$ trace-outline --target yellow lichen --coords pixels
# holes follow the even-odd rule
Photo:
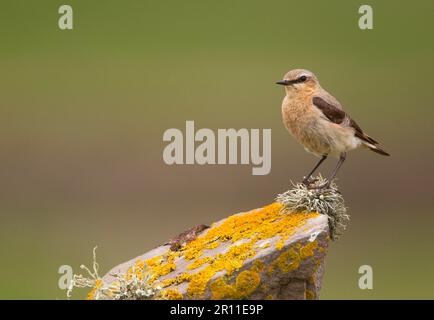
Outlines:
[[[285,241],[285,240],[282,236],[277,242],[276,240],[275,247],[279,250],[280,250],[284,247]]]
[[[87,300],[94,300],[94,298],[97,288],[95,287],[87,294],[86,299]]]
[[[315,273],[313,275],[309,277],[308,282],[311,284],[315,285],[316,283],[316,278]],[[315,272],[315,268],[314,271]]]
[[[163,256],[161,255],[157,256],[156,256],[147,260],[146,261],[147,266],[152,267],[153,267],[160,264],[163,260]],[[136,263],[137,264],[135,265],[140,264],[143,266],[145,262],[140,260],[139,259]]]
[[[201,256],[203,252],[211,243],[215,243],[217,239],[222,242],[228,241],[233,243],[239,240],[250,239],[257,241],[270,238],[276,236],[287,238],[291,235],[310,218],[317,216],[317,213],[294,213],[288,214],[281,212],[282,205],[278,203],[274,203],[260,209],[251,211],[247,213],[232,216],[228,218],[221,224],[210,228],[206,234],[197,238],[185,246],[183,254],[187,260],[195,259]]]
[[[197,298],[202,296],[208,284],[217,272],[223,271],[227,277],[242,267],[246,260],[255,256],[258,250],[267,246],[258,246],[258,241],[279,237],[276,246],[283,248],[287,239],[292,235],[310,219],[319,215],[318,213],[289,213],[282,211],[283,205],[279,203],[273,203],[265,207],[229,217],[219,224],[213,224],[206,232],[184,246],[178,251],[169,250],[162,255],[143,261],[139,261],[128,272],[140,272],[146,269],[152,275],[151,282],[158,280],[163,288],[183,282],[189,282],[187,289],[187,296]],[[294,249],[287,251],[277,264],[281,270],[287,270],[298,267],[295,257],[300,259],[300,255],[293,253]],[[170,278],[159,280],[162,276],[168,275],[175,270],[177,261],[182,258],[186,260],[194,260],[187,266],[188,271],[203,267],[195,273],[192,271]],[[204,251],[215,249],[223,243],[228,244],[228,250],[213,256],[202,258]],[[308,247],[304,250],[302,256],[309,255],[315,248]],[[245,277],[254,275],[244,272],[238,283],[243,283]],[[257,265],[255,270],[250,272],[260,271]],[[214,286],[219,285],[216,279]]]
[[[225,270],[227,275],[231,274],[236,270],[242,267],[244,261],[253,254],[251,250],[251,242],[233,246],[225,253],[216,255],[211,264],[208,264],[204,269],[193,275],[188,287],[187,292],[188,296],[193,297],[200,297],[204,292],[209,281],[217,272]]]
[[[263,262],[259,259],[254,261],[253,266],[251,270],[257,272],[261,272],[263,271],[265,267]]]
[[[220,246],[220,243],[217,241],[210,243],[207,247],[208,250],[211,250],[216,248]]]
[[[300,263],[300,255],[293,249],[295,248],[290,248],[289,250],[281,254],[276,261],[276,263],[280,270],[285,273],[292,271],[298,268]]]
[[[235,285],[236,285],[237,298],[241,299],[247,297],[254,292],[260,283],[261,280],[259,274],[256,272],[246,270],[244,271],[243,271],[237,276]]]
[[[154,260],[154,258],[145,261],[145,263],[150,269],[150,273],[153,275],[152,280],[154,281],[158,279],[160,277],[168,274],[176,269],[175,258],[179,257],[179,252],[177,252],[169,251],[159,259],[158,260]]]
[[[309,300],[314,300],[315,298],[315,294],[314,292],[310,290],[306,290],[306,299]]]
[[[200,267],[204,264],[209,262],[213,260],[213,258],[208,256],[209,257],[200,258],[195,260],[194,262],[187,266],[187,270],[191,270],[196,269]]]
[[[86,299],[89,300],[94,300],[95,294],[98,289],[103,285],[103,283],[101,279],[97,279],[95,282],[95,286],[94,287],[87,295]]]
[[[177,289],[173,288],[168,288],[170,289],[165,289],[160,292],[160,296],[159,298],[163,300],[182,300],[183,298],[183,296]]]
[[[174,278],[170,278],[162,280],[161,282],[161,286],[163,287],[167,287],[173,285],[179,284],[183,282],[190,281],[191,277],[191,274],[187,273],[182,273]]]
[[[300,248],[300,257],[301,259],[305,259],[309,257],[314,255],[314,251],[318,246],[318,245],[317,241],[314,241]]]
[[[256,272],[247,270],[243,270],[237,277],[234,284],[228,284],[222,276],[210,284],[210,289],[212,293],[212,299],[241,299],[246,298],[254,292],[259,285],[261,280],[259,274]]]
[[[277,265],[281,271],[285,273],[290,272],[298,268],[302,260],[306,259],[314,255],[315,251],[318,247],[318,242],[314,241],[302,246],[297,244],[296,246],[291,248],[283,253],[274,261],[273,265]]]
[[[212,299],[217,299],[215,300],[231,297],[235,295],[235,287],[232,285],[228,285],[222,276],[210,284],[210,289],[212,293]]]

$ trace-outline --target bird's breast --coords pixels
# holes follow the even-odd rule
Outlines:
[[[316,118],[311,110],[309,110],[309,105],[305,104],[301,101],[297,102],[292,101],[290,102],[284,100],[282,107],[282,115],[283,121],[286,127],[296,138],[300,138],[304,135],[308,133],[313,126],[315,126]]]
[[[309,104],[300,102],[283,102],[282,109],[282,113],[283,121],[287,129],[295,138],[298,142],[304,146],[306,150],[317,155],[330,154],[330,144],[327,137],[324,133],[324,125],[316,110],[308,109],[312,107]]]

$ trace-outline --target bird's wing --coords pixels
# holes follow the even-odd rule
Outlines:
[[[339,101],[333,96],[325,90],[323,88],[320,93],[321,98],[329,104],[330,104],[334,106],[338,109],[343,110],[343,108]]]
[[[344,121],[348,121],[347,117],[348,117],[346,113],[340,108],[339,108],[335,105],[328,102],[322,98],[317,96],[314,96],[312,100],[312,101],[314,105],[315,106],[322,111],[323,115],[330,121],[337,124],[345,124]]]
[[[355,131],[355,136],[362,140],[372,144],[378,144],[378,142],[372,138],[365,134],[358,124],[344,111],[343,111],[341,106],[330,103],[318,96],[314,96],[312,101],[314,106],[318,108],[328,120],[332,122],[343,126],[352,127]]]

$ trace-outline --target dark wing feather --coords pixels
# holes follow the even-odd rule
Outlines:
[[[332,122],[338,124],[340,124],[346,119],[347,115],[344,111],[331,104],[327,102],[323,99],[319,97],[315,96],[314,98],[313,96],[313,104],[321,110],[325,117],[331,121]]]
[[[354,120],[350,118],[350,126],[354,128],[355,130],[355,136],[362,140],[363,140],[375,145],[380,143],[376,141],[376,140],[372,138],[363,132],[363,131]]]
[[[355,132],[355,136],[362,140],[372,144],[378,144],[378,142],[372,138],[365,134],[358,124],[352,119],[350,117],[346,112],[334,105],[329,103],[320,97],[316,96],[313,99],[313,103],[317,108],[321,110],[325,117],[333,123],[345,125],[354,128]]]

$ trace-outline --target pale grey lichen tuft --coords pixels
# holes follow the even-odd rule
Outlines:
[[[67,291],[67,299],[71,298],[73,289],[76,288],[93,288],[92,293],[88,295],[88,299],[97,300],[104,300],[108,299],[117,300],[143,300],[150,299],[157,295],[162,288],[158,284],[158,282],[151,281],[152,275],[145,266],[144,269],[138,268],[134,265],[131,269],[131,272],[111,274],[116,279],[112,283],[106,284],[98,274],[99,266],[96,260],[96,252],[97,246],[93,250],[93,259],[92,270],[84,265],[81,265],[80,268],[88,273],[87,277],[80,274],[74,274]]]
[[[111,274],[117,279],[116,285],[111,287],[111,293],[110,298],[116,300],[145,300],[153,298],[162,288],[151,281],[152,275],[146,270],[141,270],[137,271],[134,265],[131,273],[127,275],[120,273]]]
[[[276,201],[283,204],[285,212],[317,212],[328,216],[331,240],[337,240],[343,233],[351,217],[347,213],[347,209],[345,205],[343,196],[339,191],[337,186],[332,180],[330,187],[325,189],[316,189],[311,187],[323,185],[326,181],[320,174],[310,186],[310,188],[301,183],[293,183],[293,188],[277,196]]]

